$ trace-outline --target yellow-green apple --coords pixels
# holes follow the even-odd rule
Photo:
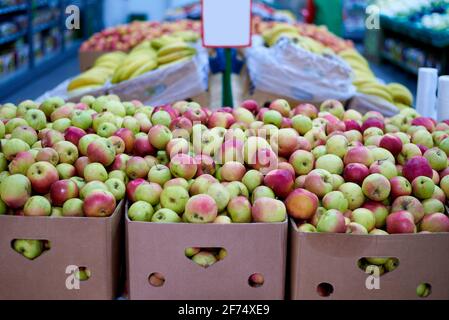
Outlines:
[[[231,114],[221,111],[214,111],[208,120],[208,126],[209,128],[220,127],[227,129],[236,121],[234,116]],[[233,113],[239,112],[240,115],[243,112],[238,111],[238,109]],[[252,118],[254,117],[250,112],[249,114]],[[249,112],[247,110],[243,109],[245,112]],[[244,117],[243,113],[241,117]]]
[[[7,134],[11,134],[15,128],[22,126],[28,126],[28,124],[24,119],[20,118],[15,118],[8,120],[5,125],[5,133]],[[4,108],[0,109],[1,110]]]
[[[264,112],[262,120],[264,123],[265,124],[271,124],[279,128],[281,127],[282,123],[283,117],[281,113],[275,110],[269,110],[265,112]]]
[[[74,164],[76,160],[77,160],[79,155],[78,153],[78,149],[73,143],[66,141],[61,141],[57,143],[53,146],[53,147],[58,154],[60,163]]]
[[[213,198],[217,204],[218,212],[223,212],[226,208],[228,206],[230,199],[231,201],[231,196],[229,192],[226,187],[219,183],[213,183],[207,190],[207,194]]]
[[[122,127],[130,130],[135,134],[139,133],[140,131],[140,127],[139,123],[137,119],[131,116],[127,116],[123,118],[123,120]]]
[[[160,202],[162,207],[172,210],[178,214],[182,214],[184,211],[187,203],[189,199],[189,194],[185,188],[178,186],[173,186],[171,187],[165,188],[162,192],[160,196]]]
[[[44,112],[47,117],[50,117],[51,113],[53,112],[60,107],[62,107],[65,103],[65,102],[62,98],[56,97],[52,97],[47,99],[40,105],[39,109]]]
[[[231,199],[236,198],[234,197],[242,196],[248,198],[249,198],[249,192],[247,188],[243,183],[238,181],[234,181],[234,182],[224,184],[230,194]]]
[[[427,130],[423,129],[418,130],[412,134],[412,138],[411,140],[414,144],[423,146],[426,148],[433,148],[434,146],[433,138],[431,134]]]
[[[278,169],[279,170],[274,170],[270,172],[265,176],[264,180],[264,184],[274,191],[276,195],[282,198],[286,198],[292,190],[294,185],[294,179],[292,175],[288,170]]]
[[[87,134],[80,139],[78,143],[79,153],[84,156],[87,156],[87,151],[89,144],[95,140],[100,138],[100,137],[94,134]]]
[[[233,223],[250,223],[252,218],[252,209],[251,204],[247,198],[239,196],[241,197],[236,197],[230,200],[228,205],[227,210],[231,219]]]
[[[166,208],[162,208],[162,209],[157,210],[154,214],[151,220],[151,222],[156,223],[178,223],[182,222],[182,220],[177,213],[171,210]]]
[[[42,241],[38,240],[14,240],[12,245],[15,251],[21,254],[25,257],[30,260],[34,260],[42,254],[44,250],[44,245]]]
[[[292,118],[292,125],[293,127],[299,134],[304,135],[309,131],[311,130],[313,126],[312,121],[310,118],[304,115],[297,115]]]
[[[291,108],[289,104],[286,100],[282,99],[279,99],[272,102],[269,107],[272,110],[274,110],[278,112],[284,117],[289,117],[291,112]]]
[[[171,160],[169,166],[171,172],[174,177],[183,178],[189,180],[195,177],[197,170],[197,165],[193,157],[189,155],[185,154],[176,154]]]
[[[435,184],[431,178],[421,176],[414,179],[412,183],[412,187],[413,195],[419,199],[424,200],[431,198],[434,192],[435,188]]]
[[[290,193],[285,202],[286,207],[290,216],[296,219],[305,220],[309,220],[315,213],[318,208],[319,202],[318,197],[314,194],[304,189],[296,189]]]
[[[58,108],[53,112],[51,113],[50,118],[51,122],[54,122],[58,120],[59,119],[67,118],[71,118],[72,114],[73,114],[74,110],[73,104],[65,104],[65,105]],[[42,125],[43,122],[42,117],[41,115],[40,117],[40,124]],[[43,115],[45,116],[44,112]],[[46,116],[45,119],[46,121]]]
[[[13,160],[18,153],[23,152],[30,150],[30,146],[24,141],[19,139],[13,138],[11,139],[6,141],[2,148],[2,151],[5,156],[7,160]]]
[[[218,180],[214,177],[208,174],[207,174],[197,177],[190,188],[190,194],[193,195],[197,195],[206,193],[210,186],[218,182]]]
[[[362,189],[365,196],[370,199],[374,201],[383,201],[387,199],[390,195],[391,189],[390,183],[388,179],[382,175],[378,174],[371,174],[365,179],[362,185]]]
[[[305,180],[304,187],[309,191],[316,195],[320,198],[324,197],[325,195],[333,190],[333,177],[328,171],[320,169],[315,169],[308,174]]]
[[[449,176],[446,176],[442,178],[440,182],[440,187],[444,193],[446,197],[449,197]],[[441,195],[441,192],[440,193]]]
[[[151,121],[154,125],[162,125],[168,127],[169,127],[170,123],[171,123],[172,119],[169,113],[163,110],[160,110],[152,114]]]
[[[125,128],[121,128],[114,133],[114,136],[116,136],[120,138],[124,141],[125,145],[125,151],[128,155],[132,153],[134,149],[135,137],[134,133],[129,129]]]
[[[163,165],[157,165],[153,167],[149,170],[148,176],[148,180],[151,182],[157,183],[162,186],[168,181],[172,178],[172,176],[169,168]]]
[[[439,200],[435,199],[427,199],[422,202],[424,209],[425,214],[427,215],[429,214],[441,212],[445,212],[445,208],[444,203]]]
[[[389,209],[385,205],[380,202],[368,201],[363,206],[364,209],[368,209],[369,210],[374,214],[375,220],[375,227],[379,229],[383,228],[385,225],[387,216],[389,215]]]
[[[246,172],[245,166],[242,163],[234,161],[229,162],[225,163],[221,169],[221,175],[224,181],[232,182],[233,181],[241,181],[244,176]]]
[[[357,163],[351,163],[347,165],[346,164],[343,174],[343,176],[346,182],[352,182],[361,185],[365,179],[370,173],[368,168],[363,164]]]
[[[368,167],[374,162],[374,158],[372,153],[371,150],[366,147],[362,146],[360,147],[356,147],[349,149],[344,158],[344,162],[346,166],[347,165],[351,163],[359,163],[364,165]]]
[[[268,187],[264,186],[258,186],[260,187],[256,187],[252,193],[252,197],[251,198],[253,205],[255,201],[261,198],[270,198],[275,199],[276,197],[273,191],[273,190]]]
[[[31,146],[37,142],[38,138],[37,132],[34,129],[29,126],[19,126],[12,131],[11,136],[12,139],[19,139],[25,142],[30,146]]]
[[[336,100],[328,100],[321,104],[320,108],[320,112],[327,112],[331,114],[339,119],[343,119],[344,114],[345,112],[344,107],[341,102],[340,102]]]
[[[93,122],[91,114],[89,112],[81,110],[75,110],[72,115],[71,120],[73,126],[83,130],[87,130],[91,127]]]
[[[25,216],[30,216],[39,217],[50,216],[52,209],[52,207],[50,203],[45,197],[39,196],[34,196],[29,198],[25,204],[23,211]]]
[[[167,188],[171,186],[178,186],[182,187],[188,191],[189,191],[190,187],[189,183],[186,179],[180,178],[176,178],[169,181],[164,184],[163,188]]]
[[[251,194],[258,186],[262,185],[264,178],[263,174],[260,172],[256,170],[251,170],[246,173],[242,179],[242,181],[248,189],[248,190]]]
[[[348,208],[349,204],[348,201],[342,192],[338,191],[334,191],[327,194],[323,197],[322,202],[323,206],[328,210],[333,209],[335,209],[341,212],[345,212]],[[318,206],[318,202],[317,205],[314,211],[312,212],[315,212]]]
[[[155,156],[149,155],[148,155],[144,157],[145,160],[150,168],[150,169],[154,166],[158,164],[159,164],[158,160]]]
[[[79,190],[81,190],[86,184],[85,180],[84,179],[80,177],[74,176],[75,177],[71,177],[70,180],[72,180],[76,185],[77,183],[78,189]]]
[[[339,191],[343,192],[343,193],[348,201],[350,210],[354,210],[361,207],[365,201],[365,197],[362,188],[358,185],[354,183],[348,182],[350,183],[344,183],[344,184],[340,186]]]
[[[90,143],[87,149],[87,156],[91,162],[97,162],[107,166],[111,165],[114,161],[116,156],[115,148],[109,140],[102,138],[94,140]]]
[[[154,211],[153,207],[149,203],[142,201],[138,201],[133,204],[132,204],[128,210],[128,216],[131,221],[150,222],[153,216],[154,212]]]
[[[232,224],[232,221],[230,217],[224,215],[220,215],[214,220],[213,224]]]
[[[0,119],[11,119],[16,117],[17,112],[17,108],[14,104],[8,103],[6,104],[4,104],[0,110]]]
[[[433,170],[433,175],[432,179],[435,185],[438,185],[440,182],[440,178],[439,173],[435,170]]]
[[[184,215],[188,222],[193,223],[210,223],[214,221],[217,216],[218,210],[217,206],[214,199],[208,195],[203,194],[194,196],[188,200],[185,207],[185,211]]]
[[[65,217],[82,217],[84,216],[83,205],[83,201],[77,198],[73,198],[68,200],[64,203],[62,210],[62,216]]]
[[[346,233],[348,234],[367,235],[369,234],[367,230],[363,225],[356,222],[351,222],[347,225],[346,229]]]
[[[267,223],[279,223],[284,221],[287,217],[287,211],[286,207],[284,203],[278,200],[263,197],[256,200],[253,204],[252,211],[252,215],[254,222]]]
[[[153,147],[160,150],[164,150],[169,142],[173,137],[171,132],[167,127],[160,125],[156,125],[151,128],[149,132],[148,137],[149,141]]]
[[[116,207],[116,201],[114,196],[110,192],[106,191],[99,190],[95,190],[86,196],[84,200],[83,207],[84,212],[87,217],[107,217],[111,216],[114,212]]]
[[[399,260],[396,258],[389,258],[385,264],[384,265],[387,272],[391,272],[395,270],[399,265]]]
[[[346,233],[346,227],[345,218],[342,213],[337,210],[331,209],[324,213],[319,220],[317,226],[317,231],[324,233]]]
[[[404,165],[411,159],[415,157],[423,155],[419,147],[414,144],[410,143],[406,143],[408,144],[404,144],[401,152],[397,157],[399,164]]]
[[[325,145],[327,140],[326,133],[322,128],[315,128],[317,127],[313,128],[304,135],[304,137],[310,144],[312,148],[314,148],[321,145]]]
[[[388,160],[378,160],[373,163],[370,167],[370,174],[376,174],[374,173],[380,174],[387,178],[387,179],[391,179],[394,177],[398,176],[398,173],[396,165]]]
[[[192,257],[192,261],[200,266],[204,268],[208,268],[217,263],[217,258],[210,252],[204,251],[202,251]]]
[[[315,167],[317,169],[322,169],[327,171],[332,174],[342,174],[344,166],[343,162],[340,157],[337,156],[333,154],[328,154],[321,157],[320,157],[316,160]]]
[[[341,158],[344,158],[348,150],[348,145],[349,143],[347,139],[344,135],[334,135],[327,140],[326,145],[326,149],[329,154],[332,154],[337,156]]]
[[[59,180],[59,175],[57,170],[51,163],[47,162],[36,162],[30,166],[27,172],[27,176],[31,184],[34,191],[40,194],[45,194],[49,192],[51,185],[55,182]]]
[[[2,200],[9,208],[14,209],[22,208],[27,201],[31,195],[31,184],[28,178],[23,175],[17,174],[15,175],[11,175],[5,178],[2,182],[0,186],[0,195]]]
[[[58,172],[60,180],[61,179],[69,179],[75,176],[76,174],[76,169],[73,165],[65,163],[62,163],[58,165],[57,164],[56,168]]]
[[[391,214],[387,217],[386,226],[387,224],[387,233],[391,234],[416,233],[416,228],[413,216],[410,212],[406,211],[399,211]]]
[[[129,159],[126,164],[126,168],[125,171],[129,179],[133,180],[147,177],[150,171],[150,169],[147,162],[146,162],[144,158],[135,156]]]
[[[419,223],[425,215],[424,208],[421,202],[417,199],[411,196],[401,196],[403,197],[398,197],[393,203],[392,205],[391,212],[406,211],[410,213],[414,219],[414,223]]]
[[[103,165],[99,163],[94,162],[86,165],[84,171],[84,177],[87,182],[95,181],[99,181],[104,182],[108,179],[108,174],[106,170]]]
[[[113,194],[116,200],[119,201],[123,199],[124,199],[126,191],[126,187],[123,181],[118,179],[108,179],[105,183],[108,188],[108,191]]]
[[[9,169],[10,174],[19,174],[26,175],[27,172],[30,166],[35,163],[35,159],[33,155],[30,151],[26,151],[24,152],[19,152],[11,162],[10,162],[8,167]],[[2,153],[2,158],[4,159],[4,163],[3,167],[6,167],[6,160]]]
[[[50,191],[50,196],[52,204],[53,205],[58,207],[62,207],[65,202],[70,199],[76,198],[79,196],[79,192],[77,184],[71,180],[59,180],[52,184]]]
[[[41,130],[45,128],[47,124],[47,119],[44,112],[41,111],[36,109],[31,109],[33,110],[28,110],[23,117],[28,124],[34,129],[37,130]],[[54,119],[53,122],[57,120],[58,119]]]
[[[305,233],[313,233],[317,232],[316,228],[312,224],[306,223],[304,223],[298,226],[298,232]]]
[[[140,131],[144,133],[148,133],[152,126],[152,124],[148,116],[143,113],[136,113],[134,116],[134,117],[138,122],[140,129]],[[129,128],[125,128],[132,132],[134,132]]]
[[[368,235],[380,236],[389,235],[389,233],[383,230],[379,229],[374,229],[368,233],[370,234]]]
[[[440,171],[446,169],[448,166],[448,158],[445,152],[438,148],[431,148],[424,153],[424,156],[428,161],[433,170]]]
[[[368,232],[372,231],[376,226],[376,219],[374,214],[372,211],[365,208],[360,208],[353,211],[350,218],[352,222],[355,222],[365,227]]]
[[[393,199],[403,196],[410,196],[412,192],[412,186],[410,182],[405,178],[400,176],[398,176],[390,179],[391,191],[391,195]]]
[[[424,216],[424,217],[421,222],[420,226],[420,230],[435,233],[445,233],[449,232],[449,217],[442,213],[434,213]]]
[[[424,283],[422,284],[421,284],[417,287],[416,292],[417,296],[421,298],[427,298],[431,293],[432,292],[430,284]]]
[[[66,129],[70,127],[71,125],[71,120],[66,118],[56,120],[53,124],[52,122],[52,129],[64,133]]]
[[[137,185],[137,186],[133,192],[131,190],[132,185],[128,184],[129,196],[132,196],[133,201],[144,201],[150,203],[153,207],[160,203],[160,199],[162,191],[163,191],[162,187],[158,184],[154,183],[142,183]]]

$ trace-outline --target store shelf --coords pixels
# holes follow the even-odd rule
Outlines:
[[[381,55],[382,58],[386,60],[395,65],[400,67],[406,71],[415,75],[417,75],[418,74],[418,70],[410,66],[403,62],[396,59],[389,54],[385,52],[382,52]]]
[[[15,41],[27,35],[27,33],[26,31],[22,31],[11,35],[0,38],[0,45],[2,45],[11,42]]]
[[[54,27],[58,26],[59,21],[52,21],[48,23],[40,24],[38,25],[33,28],[33,33],[38,33]]]
[[[3,15],[17,12],[26,10],[28,7],[26,3],[25,4],[8,6],[6,7],[0,8],[0,15]]]

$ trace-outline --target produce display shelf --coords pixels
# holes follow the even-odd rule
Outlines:
[[[381,22],[382,28],[389,29],[394,31],[398,33],[409,37],[411,36],[415,39],[438,48],[443,48],[449,46],[449,31],[436,31],[421,27],[420,25],[414,23],[410,23],[408,20],[388,17],[388,16],[381,15]]]
[[[10,35],[0,38],[0,45],[2,45],[11,42],[15,41],[27,35],[27,31],[22,31],[14,34]]]
[[[382,52],[381,55],[382,58],[390,62],[391,63],[400,67],[406,71],[411,73],[415,75],[418,75],[418,70],[401,61],[396,59],[390,54],[386,52]]]
[[[57,26],[58,25],[58,21],[55,20],[47,23],[41,24],[38,25],[33,28],[33,33],[38,33],[43,31]]]
[[[0,15],[8,14],[26,10],[28,8],[27,4],[18,4],[20,5],[16,5],[8,6],[0,8]]]

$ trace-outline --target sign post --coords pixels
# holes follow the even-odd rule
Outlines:
[[[203,46],[207,48],[224,48],[225,52],[226,66],[223,78],[223,106],[233,106],[231,79],[232,71],[232,48],[242,48],[251,46],[252,26],[251,14],[252,0],[202,0],[202,28]]]

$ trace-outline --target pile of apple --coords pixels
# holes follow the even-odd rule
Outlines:
[[[167,34],[171,34],[176,32],[189,31],[193,31],[199,34],[201,33],[201,23],[197,21],[187,20],[181,20],[174,22],[148,22],[136,21],[129,24],[108,28],[94,35],[82,44],[80,51],[84,52],[85,51],[122,51],[127,52],[146,40],[152,40]]]

